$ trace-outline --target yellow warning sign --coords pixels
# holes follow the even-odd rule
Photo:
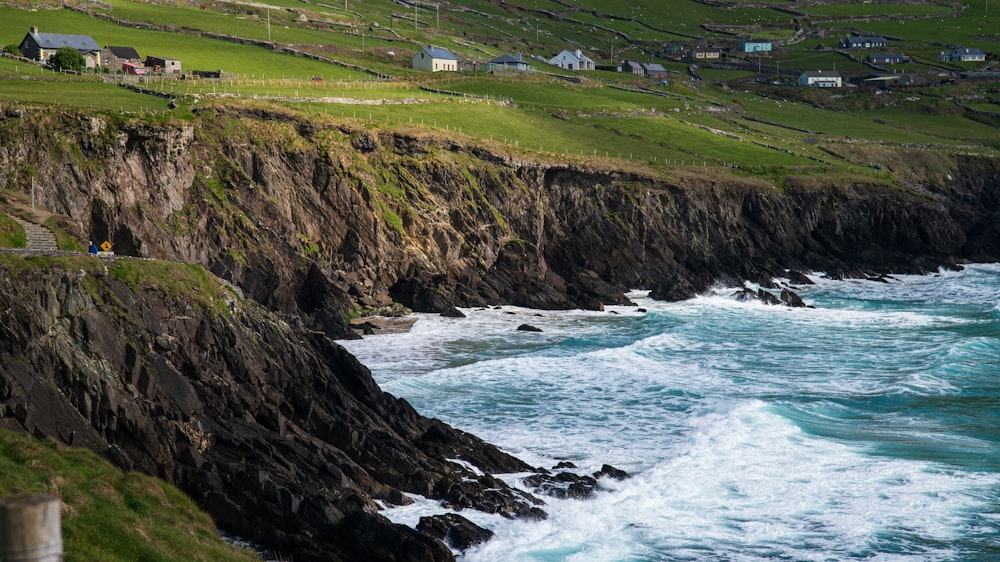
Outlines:
[[[112,246],[109,241],[104,241],[101,245],[101,249],[106,252],[108,252],[111,250]]]

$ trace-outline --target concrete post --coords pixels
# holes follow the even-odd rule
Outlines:
[[[5,562],[62,562],[63,556],[60,516],[60,500],[54,496],[43,494],[20,494],[7,497],[0,501],[0,558]]]

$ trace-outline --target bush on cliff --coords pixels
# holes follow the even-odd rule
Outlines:
[[[219,536],[212,520],[179,490],[159,480],[134,472],[123,472],[88,450],[72,448],[49,441],[38,441],[24,434],[0,430],[0,498],[15,493],[49,493],[61,498],[62,526],[66,562],[99,560],[108,562],[142,560],[258,561],[256,553],[228,545]]]

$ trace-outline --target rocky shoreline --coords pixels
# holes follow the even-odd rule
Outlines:
[[[115,276],[97,259],[53,256],[45,259],[0,255],[0,425],[90,448],[120,465],[164,478],[185,490],[226,530],[305,560],[453,560],[440,532],[462,522],[450,516],[421,526],[425,532],[393,524],[379,514],[379,503],[401,505],[410,493],[510,517],[542,517],[546,493],[588,494],[597,476],[529,466],[473,436],[419,415],[408,403],[381,392],[366,368],[332,340],[370,331],[406,329],[408,319],[360,315],[398,315],[404,310],[453,314],[456,308],[509,304],[540,309],[596,308],[629,302],[625,290],[648,286],[654,299],[683,300],[719,281],[739,286],[746,279],[768,289],[741,295],[795,305],[795,295],[767,285],[790,271],[824,270],[833,278],[920,272],[1000,259],[1000,161],[972,156],[947,156],[947,174],[928,174],[904,187],[857,178],[789,175],[779,187],[758,178],[678,170],[662,176],[521,160],[517,156],[414,132],[380,131],[259,110],[220,108],[199,111],[196,125],[114,121],[102,116],[0,109],[0,127],[7,141],[0,150],[0,166],[9,170],[33,169],[43,186],[40,204],[62,214],[60,227],[82,239],[112,239],[116,253],[200,265],[237,289],[206,300],[204,290],[162,283],[186,279],[190,272],[171,269],[144,284],[130,275]],[[536,473],[535,494],[513,490],[493,474]],[[484,534],[463,523],[461,542],[471,544]],[[18,174],[0,176],[0,189],[18,189]]]

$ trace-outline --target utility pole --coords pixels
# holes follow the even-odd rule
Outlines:
[[[267,25],[268,41],[270,44],[271,40],[271,35],[270,14],[270,9],[268,6],[267,11]]]
[[[440,28],[440,22],[439,9],[439,5],[435,5],[436,13],[436,26],[439,30]]]
[[[417,29],[418,20],[417,11],[417,6],[418,5],[414,4],[414,30],[416,33]]]
[[[34,178],[32,175],[31,193],[32,209],[32,213],[36,212],[35,211],[35,183]]]

